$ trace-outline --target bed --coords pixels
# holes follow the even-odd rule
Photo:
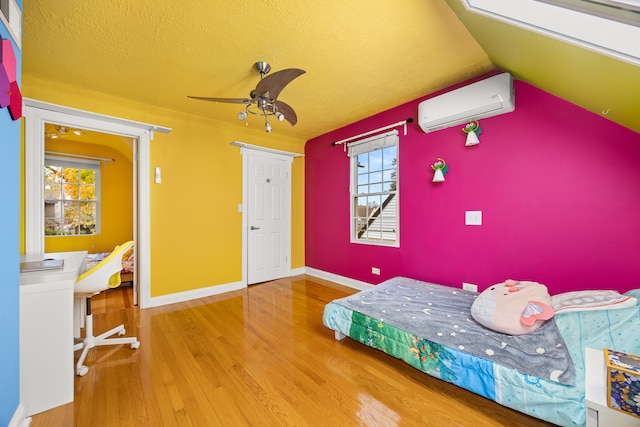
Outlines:
[[[584,381],[585,351],[587,347],[598,349],[608,348],[640,355],[640,315],[638,304],[626,308],[587,310],[562,310],[533,333],[519,336],[506,335],[483,327],[472,318],[470,310],[477,293],[401,277],[397,277],[350,296],[332,301],[324,307],[323,324],[334,331],[337,339],[348,337],[393,356],[430,375],[461,387],[508,407],[540,419],[562,426],[585,426],[586,420]],[[624,294],[640,298],[640,289]]]

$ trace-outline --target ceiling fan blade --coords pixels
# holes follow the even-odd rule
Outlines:
[[[268,75],[261,80],[256,87],[255,92],[258,97],[268,92],[269,99],[274,100],[276,99],[283,88],[294,79],[306,72],[304,70],[292,68],[279,71],[272,74]]]
[[[250,104],[251,100],[247,98],[221,98],[209,97],[187,96],[190,98],[200,100],[216,102],[230,103],[243,104]]]
[[[277,108],[278,112],[282,113],[287,121],[293,126],[297,123],[297,116],[295,112],[291,106],[287,104],[282,101],[274,101],[274,103]]]

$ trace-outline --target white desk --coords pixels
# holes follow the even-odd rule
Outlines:
[[[604,354],[603,350],[597,350],[590,348],[586,348],[585,359],[585,395],[587,416],[586,427],[640,427],[640,418],[609,408],[607,404],[606,372]]]
[[[47,258],[64,259],[64,269],[35,272],[20,273],[20,402],[25,406],[27,417],[72,401],[74,396],[73,317],[74,285],[77,278],[85,269],[87,251],[24,255],[20,261],[37,261]]]

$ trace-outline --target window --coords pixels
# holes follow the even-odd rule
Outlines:
[[[7,22],[8,22],[9,12],[9,0],[0,0],[0,11],[2,14],[2,18]]]
[[[547,3],[589,14],[591,15],[613,20],[630,25],[640,26],[640,1],[636,0],[537,0]]]
[[[0,0],[0,23],[3,23],[13,38],[18,47],[21,47],[22,13],[20,8],[15,0]]]
[[[351,241],[355,242],[393,246],[399,246],[398,183],[398,131],[394,131],[363,140],[353,142],[348,145],[349,154],[351,162]]]
[[[70,235],[93,235],[99,233],[99,223],[98,219],[99,205],[99,188],[100,162],[46,156],[44,171],[44,228],[45,236]]]

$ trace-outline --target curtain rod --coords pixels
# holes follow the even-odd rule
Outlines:
[[[50,151],[45,151],[45,154],[56,155],[62,155],[70,157],[86,159],[91,160],[96,160],[103,161],[106,166],[107,162],[115,162],[115,159],[111,158],[98,157],[92,156],[81,155],[77,154],[60,152]]]
[[[347,138],[332,143],[332,146],[343,144],[347,142],[379,132],[396,127],[400,126],[404,126],[404,134],[406,137],[407,131],[407,126],[406,128],[407,123],[412,123],[414,118],[407,118],[406,120],[402,121],[366,132]]]

